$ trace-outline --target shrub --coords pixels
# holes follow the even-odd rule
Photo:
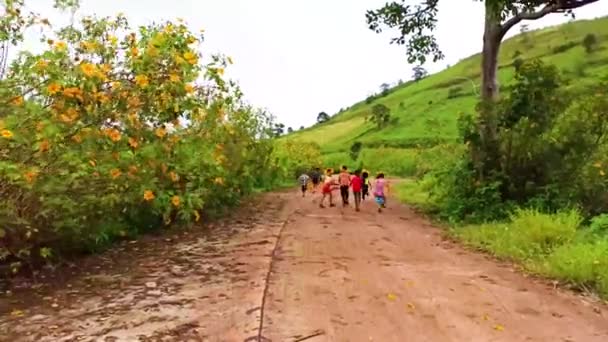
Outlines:
[[[203,38],[190,32],[184,22],[155,24],[132,30],[123,16],[112,18],[84,18],[81,23],[46,38],[48,47],[41,54],[23,53],[13,62],[5,79],[0,80],[0,93],[5,102],[0,108],[0,260],[10,263],[16,273],[20,264],[30,258],[48,258],[53,247],[55,251],[93,249],[114,239],[133,235],[160,224],[195,222],[237,203],[240,197],[252,191],[256,183],[269,179],[274,166],[270,157],[273,142],[269,139],[270,119],[266,114],[243,104],[240,97],[240,91],[221,77],[232,59],[215,55],[203,66],[196,48]],[[11,32],[6,40],[18,39],[20,32]],[[20,22],[20,17],[6,19]]]
[[[570,41],[563,44],[557,46],[552,49],[553,53],[556,54],[563,53],[577,46],[578,44],[579,43],[575,42]]]
[[[584,45],[585,50],[588,54],[593,53],[597,47],[598,43],[598,40],[596,35],[592,33],[588,33],[584,38],[582,42],[583,47]]]
[[[450,99],[465,95],[463,93],[463,88],[460,86],[457,86],[449,88],[447,98]]]

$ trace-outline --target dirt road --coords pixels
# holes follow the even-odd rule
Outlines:
[[[407,208],[392,202],[384,213],[378,215],[372,203],[365,203],[362,212],[357,213],[351,208],[318,208],[311,198],[303,199],[293,192],[263,196],[256,204],[241,210],[234,217],[206,232],[198,230],[147,238],[135,243],[126,243],[113,251],[83,262],[74,275],[67,274],[52,287],[18,291],[0,298],[0,340],[9,341],[382,341],[608,341],[608,307],[565,291],[557,290],[547,282],[527,278],[507,265],[499,264],[482,255],[466,251],[452,243],[442,240],[439,229],[434,228]]]

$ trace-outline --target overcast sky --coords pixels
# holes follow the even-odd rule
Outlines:
[[[227,75],[240,83],[246,98],[253,105],[266,108],[278,117],[280,121],[295,128],[312,124],[318,112],[325,111],[332,115],[342,107],[346,107],[364,98],[385,82],[390,83],[410,79],[412,66],[407,64],[403,48],[389,43],[390,33],[376,34],[368,29],[365,22],[365,10],[382,6],[387,0],[112,0],[82,0],[81,14],[111,15],[124,12],[132,25],[144,25],[153,21],[184,18],[194,31],[205,28],[206,40],[202,48],[203,53],[221,52],[232,57],[236,63],[227,70]],[[437,71],[480,50],[483,25],[483,8],[481,3],[471,0],[445,0],[441,2],[437,36],[446,58],[436,65],[426,65],[429,72]],[[57,12],[51,10],[52,0],[28,0],[29,7],[48,16],[54,24],[66,23]],[[608,1],[602,1],[577,10],[577,18],[593,18],[608,15]],[[529,23],[532,29],[568,21],[563,15],[555,14],[544,19]],[[35,39],[29,39],[30,48],[35,45]],[[510,34],[518,33],[518,28],[514,28]]]

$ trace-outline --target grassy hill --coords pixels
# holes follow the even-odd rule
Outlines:
[[[362,141],[364,148],[360,157],[365,164],[374,163],[373,167],[404,175],[412,172],[413,162],[408,163],[415,147],[430,147],[441,143],[457,141],[456,121],[459,112],[473,112],[477,102],[480,82],[480,55],[476,54],[462,60],[457,64],[418,82],[407,82],[390,90],[387,96],[360,102],[333,117],[329,122],[290,134],[285,138],[317,142],[321,144],[326,162],[331,165],[348,162],[352,165],[347,152],[355,141]],[[540,58],[558,67],[570,81],[569,88],[580,89],[599,80],[608,78],[608,17],[599,19],[577,21],[516,36],[503,42],[499,59],[499,80],[502,90],[507,89],[514,75],[513,61],[518,57],[522,59]],[[378,129],[365,119],[375,103],[384,104],[391,109],[392,122],[386,128]],[[592,53],[587,53],[582,43],[587,34],[594,34],[599,41],[597,50]],[[376,152],[381,147],[382,161],[370,161],[371,153]]]

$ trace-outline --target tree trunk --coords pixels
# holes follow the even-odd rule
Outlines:
[[[479,168],[478,173],[480,179],[482,180],[490,173],[494,170],[498,170],[500,166],[499,148],[497,138],[497,122],[495,112],[494,104],[498,97],[499,89],[497,79],[497,73],[498,55],[502,38],[502,28],[499,14],[494,12],[492,8],[488,5],[489,1],[486,1],[485,27],[484,30],[482,56],[482,69],[481,106],[479,109],[479,132],[481,143],[478,151],[475,151],[473,157],[477,162]]]

